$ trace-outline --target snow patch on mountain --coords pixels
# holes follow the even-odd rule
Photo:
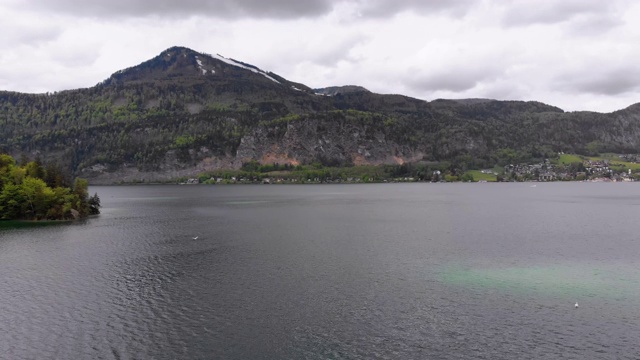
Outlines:
[[[218,54],[216,54],[211,56],[230,65],[242,68],[253,72],[262,75],[268,79],[276,83],[280,84],[280,82],[275,79],[267,74],[267,73],[259,69],[247,66],[236,61],[231,59],[226,58]]]
[[[195,56],[196,61],[200,70],[201,70],[203,75],[206,75],[207,71],[208,70],[204,69],[202,61],[197,57],[199,56]]]

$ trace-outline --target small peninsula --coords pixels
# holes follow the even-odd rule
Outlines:
[[[59,168],[52,166],[45,167],[38,161],[32,161],[18,166],[14,158],[5,154],[0,154],[0,220],[26,220],[30,221],[45,220],[71,220],[85,217],[91,215],[99,214],[100,200],[97,193],[89,197],[87,180],[76,178],[72,184]]]

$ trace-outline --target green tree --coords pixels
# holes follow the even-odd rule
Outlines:
[[[28,218],[36,219],[36,220],[45,218],[49,208],[54,198],[54,193],[52,189],[48,187],[43,180],[31,177],[26,177],[21,185],[20,190],[24,200],[22,209],[23,213],[27,215]]]
[[[44,180],[46,178],[46,174],[45,170],[39,162],[40,161],[32,161],[27,163],[24,167],[25,167],[26,175],[27,176]]]
[[[8,177],[12,170],[12,169],[15,165],[15,160],[11,157],[8,155],[4,154],[0,154],[0,188],[2,188],[3,184],[7,181],[9,180]]]
[[[13,184],[9,183],[4,185],[0,194],[0,219],[17,219],[22,218],[23,211],[22,206],[25,202],[23,195],[20,190],[20,186]]]
[[[75,209],[79,212],[82,217],[89,215],[88,192],[88,181],[84,179],[80,178],[76,178],[74,183],[73,192],[76,196],[75,203]]]

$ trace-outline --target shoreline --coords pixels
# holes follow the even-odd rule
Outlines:
[[[556,181],[534,181],[453,181],[449,182],[443,181],[438,182],[424,181],[384,181],[352,182],[344,181],[304,182],[278,182],[266,183],[257,181],[251,182],[244,182],[240,181],[232,182],[208,183],[191,183],[169,182],[124,182],[108,184],[89,184],[89,186],[151,186],[158,185],[207,186],[264,185],[354,185],[377,184],[471,184],[475,183],[492,184],[510,184],[514,183],[531,184],[571,183],[634,183],[639,181],[593,180],[578,180]]]

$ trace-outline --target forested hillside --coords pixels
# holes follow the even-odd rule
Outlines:
[[[380,95],[355,86],[311,90],[307,87],[245,63],[176,46],[140,65],[120,71],[94,87],[49,94],[27,94],[0,91],[0,150],[15,156],[54,162],[75,175],[80,175],[95,183],[126,181],[152,181],[192,175],[202,171],[223,168],[239,168],[247,162],[290,164],[320,163],[335,166],[445,161],[463,162],[469,167],[491,166],[509,159],[523,160],[548,157],[559,151],[586,154],[601,152],[640,152],[640,105],[609,114],[583,112],[567,113],[558,108],[537,102],[497,101],[484,99],[423,101],[399,95]]]

